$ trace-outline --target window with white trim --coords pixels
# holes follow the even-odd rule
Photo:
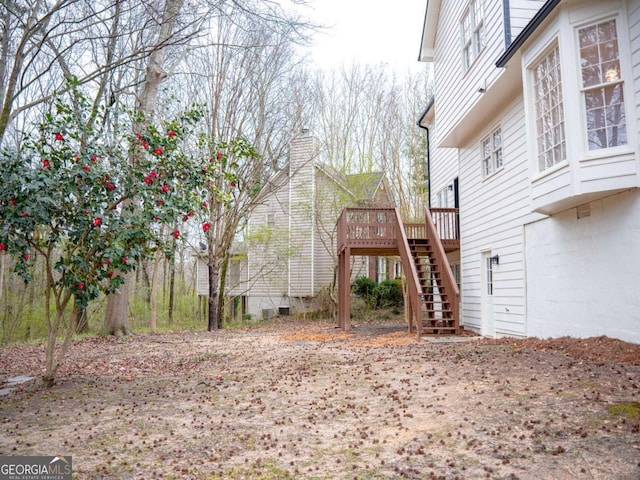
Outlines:
[[[484,11],[483,0],[472,0],[461,21],[462,52],[464,69],[467,70],[484,47],[485,40],[484,17]]]
[[[437,192],[436,197],[436,207],[439,208],[445,208],[449,205],[448,204],[447,198],[448,199],[447,189],[446,187]]]
[[[543,172],[566,159],[565,125],[562,86],[559,49],[557,43],[542,60],[533,67],[533,83],[535,101],[536,139],[538,171]]]
[[[266,216],[266,222],[267,226],[271,228],[275,227],[275,214],[272,213],[268,213]]]
[[[494,288],[493,281],[493,265],[491,256],[490,255],[485,258],[486,264],[486,294],[492,297]]]
[[[501,128],[497,128],[489,135],[482,140],[481,145],[481,151],[483,175],[485,178],[501,168],[503,164],[502,149],[502,141]]]
[[[596,150],[614,147],[627,144],[627,132],[622,78],[618,44],[618,38],[616,20],[610,19],[578,30],[581,67],[582,93],[585,108],[588,150]]]

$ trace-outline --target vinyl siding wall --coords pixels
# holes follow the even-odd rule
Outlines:
[[[287,254],[289,237],[288,233],[289,229],[288,211],[289,197],[288,185],[285,185],[264,198],[263,202],[256,206],[252,212],[249,222],[250,241],[248,255],[248,265],[249,293],[248,312],[254,315],[258,315],[262,309],[277,308],[271,297],[278,297],[287,291],[288,269],[288,259]],[[269,217],[274,218],[275,222],[273,228],[268,226]],[[260,237],[259,241],[254,237]]]
[[[500,52],[504,51],[503,7],[501,2],[485,2],[485,47],[468,70],[464,71],[462,58],[460,22],[469,2],[461,1],[452,2],[442,1],[440,12],[434,60],[435,99],[439,108],[437,118],[439,132],[439,138],[444,138],[455,125],[480,97],[478,89],[491,84],[501,71],[495,67],[495,62]]]
[[[545,1],[539,0],[509,0],[509,4],[511,31],[511,40],[515,39],[520,34],[522,30],[529,22],[541,7],[544,5]]]
[[[490,251],[492,255],[499,255],[499,265],[493,266],[493,317],[496,336],[514,335],[525,336],[525,277],[523,223],[532,218],[530,213],[529,181],[526,140],[522,134],[524,127],[523,99],[519,96],[508,109],[471,142],[460,150],[460,174],[461,228],[462,324],[478,331],[482,330],[481,282],[483,265],[481,260],[482,252]],[[483,180],[480,150],[480,141],[498,126],[501,128],[503,144],[503,167]]]
[[[437,206],[437,194],[447,188],[459,174],[458,163],[458,149],[454,148],[433,148],[437,144],[439,140],[438,134],[439,130],[436,125],[430,127],[429,131],[431,147],[430,160],[431,192],[429,192],[432,206]],[[453,205],[453,192],[446,192],[450,198],[450,204]]]
[[[291,165],[295,174],[290,177],[289,196],[290,207],[289,226],[290,237],[289,282],[288,295],[295,297],[305,297],[313,295],[314,291],[313,287],[316,268],[314,256],[315,244],[317,240],[314,225],[314,214],[313,209],[316,186],[315,182],[316,170],[313,149],[313,143],[309,142],[310,138],[294,139],[291,148]]]

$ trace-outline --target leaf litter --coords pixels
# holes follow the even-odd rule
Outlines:
[[[0,455],[73,455],[74,479],[176,478],[199,479],[385,479],[389,478],[634,479],[640,478],[640,420],[635,416],[640,398],[640,346],[602,337],[587,339],[486,339],[478,337],[463,343],[431,343],[408,334],[404,326],[385,322],[360,323],[350,332],[338,331],[332,323],[289,319],[252,328],[229,329],[216,332],[188,332],[136,335],[126,339],[96,337],[75,341],[53,388],[42,389],[36,381],[0,399]],[[44,352],[40,345],[21,345],[0,349],[0,378],[41,375]]]

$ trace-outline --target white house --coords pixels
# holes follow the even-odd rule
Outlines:
[[[458,270],[461,290],[461,325],[490,336],[586,337],[604,335],[640,343],[640,159],[638,130],[640,123],[640,0],[500,0],[428,0],[419,60],[433,63],[435,100],[419,123],[429,130],[431,205],[460,207],[460,250],[450,255],[450,263]]]
[[[305,132],[291,141],[289,163],[273,177],[261,190],[249,217],[247,241],[244,246],[244,253],[232,262],[231,275],[233,280],[229,295],[242,305],[243,312],[260,319],[280,312],[301,313],[318,308],[317,302],[322,300],[321,292],[329,292],[335,285],[336,254],[335,223],[344,206],[360,206],[371,204],[390,207],[392,201],[382,173],[375,173],[356,175],[343,175],[320,161],[318,143],[314,137]],[[380,270],[378,262],[371,265],[367,257],[357,257],[351,267],[354,276],[375,276]]]

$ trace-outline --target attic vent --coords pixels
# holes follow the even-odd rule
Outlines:
[[[590,210],[590,204],[585,204],[578,206],[576,209],[577,215],[577,219],[581,219],[584,218],[589,217],[591,213]]]

